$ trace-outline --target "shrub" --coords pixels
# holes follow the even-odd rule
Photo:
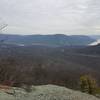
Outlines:
[[[97,85],[96,80],[92,77],[89,75],[84,75],[80,77],[80,85],[82,92],[85,92],[91,94],[95,94],[96,93]]]

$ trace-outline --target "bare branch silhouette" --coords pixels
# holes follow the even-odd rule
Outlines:
[[[8,24],[1,24],[0,26],[0,30],[1,30],[8,26]]]
[[[9,25],[7,24],[3,21],[2,22],[2,18],[0,18],[1,22],[0,20],[0,32],[3,32],[1,31]],[[4,41],[8,38],[6,37],[5,39],[1,39],[0,42],[0,43],[4,43]]]

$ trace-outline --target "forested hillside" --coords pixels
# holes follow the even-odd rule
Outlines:
[[[100,72],[99,74],[100,66],[100,59],[99,55],[97,56],[95,55],[94,57],[92,53],[88,55],[78,52],[78,50],[83,50],[88,47],[82,46],[75,46],[53,47],[40,45],[36,45],[20,46],[8,44],[3,44],[1,45],[0,46],[0,82],[3,84],[7,84],[6,80],[7,81],[11,81],[11,84],[12,82],[14,86],[19,86],[22,84],[32,84],[36,85],[45,84],[53,84],[60,85],[75,89],[79,89],[79,80],[81,75],[89,74],[96,78],[97,82],[98,80],[98,85],[100,85]]]

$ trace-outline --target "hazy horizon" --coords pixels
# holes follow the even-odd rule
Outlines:
[[[1,32],[8,34],[19,34],[23,35],[38,34],[58,34],[75,35],[99,35],[100,31],[100,8],[100,1],[98,0],[69,0],[49,0],[51,1],[43,0],[9,0],[0,0],[0,21],[4,22],[5,23],[9,25]]]
[[[100,34],[70,34],[58,33],[46,33],[48,34],[44,33],[46,34],[39,33],[41,34],[37,33],[25,33],[27,34],[21,33],[8,33],[0,32],[0,35],[19,35],[23,36],[32,35],[61,35],[72,36],[76,35],[76,36],[80,35],[78,36],[100,36]]]

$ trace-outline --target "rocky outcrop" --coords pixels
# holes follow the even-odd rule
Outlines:
[[[99,99],[95,97],[94,96],[79,92],[80,91],[75,91],[70,89],[64,88],[66,87],[61,87],[53,85],[45,85],[41,86],[32,86],[32,90],[31,92],[27,92],[23,89],[17,88],[12,88],[8,91],[7,89],[7,92],[6,92],[2,90],[0,90],[0,100],[100,100],[100,99]]]

